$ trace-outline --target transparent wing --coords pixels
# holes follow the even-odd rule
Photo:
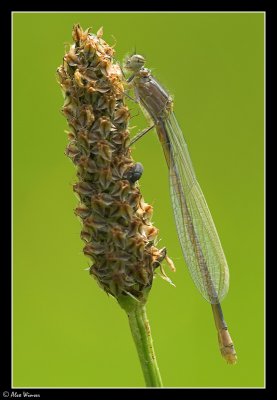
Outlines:
[[[229,285],[229,272],[228,267],[222,247],[210,212],[202,191],[196,178],[183,134],[173,113],[172,112],[165,122],[166,131],[170,142],[168,149],[170,153],[169,158],[169,168],[170,190],[176,225],[180,242],[185,260],[193,280],[198,289],[205,299],[211,303],[218,303],[224,298],[228,291]]]

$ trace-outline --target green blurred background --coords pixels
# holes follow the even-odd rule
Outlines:
[[[89,266],[89,261],[82,253],[83,243],[79,237],[81,227],[72,210],[78,202],[71,189],[76,176],[74,166],[64,154],[66,143],[66,121],[59,111],[64,101],[54,73],[62,61],[65,43],[70,43],[72,25],[78,22],[85,28],[91,26],[94,33],[103,25],[105,40],[110,44],[116,43],[116,59],[121,60],[135,49],[146,57],[147,65],[174,97],[176,114],[188,144],[194,167],[215,221],[230,268],[230,291],[223,303],[224,314],[238,354],[238,364],[230,367],[220,356],[211,309],[195,288],[184,263],[175,228],[169,194],[166,163],[155,132],[150,133],[134,146],[133,157],[144,164],[145,171],[140,182],[144,200],[154,205],[154,222],[160,231],[160,246],[166,246],[177,268],[176,274],[168,272],[176,287],[171,286],[159,278],[155,279],[148,305],[148,312],[161,373],[166,387],[260,387],[264,385],[264,163],[264,58],[264,15],[259,13],[14,13],[13,18],[13,279],[13,386],[18,387],[143,387],[144,383],[138,359],[125,315],[114,299],[106,295],[84,269]],[[146,127],[147,122],[135,103],[131,104],[133,133]]]

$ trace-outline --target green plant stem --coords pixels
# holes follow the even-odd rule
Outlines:
[[[147,387],[161,387],[163,386],[156,358],[154,351],[153,342],[149,322],[147,318],[145,305],[138,304],[134,309],[130,311],[126,311],[128,316],[130,327],[134,341],[136,346],[142,369],[144,375],[145,381]]]

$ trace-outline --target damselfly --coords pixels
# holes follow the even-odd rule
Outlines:
[[[133,72],[128,81],[133,87],[136,99],[142,108],[153,122],[153,126],[149,127],[131,141],[131,145],[140,137],[152,128],[155,127],[162,146],[169,170],[170,190],[177,230],[185,261],[194,282],[203,297],[211,304],[218,335],[218,339],[221,353],[228,363],[234,364],[237,359],[235,350],[223,316],[220,301],[226,296],[229,286],[229,270],[221,244],[210,212],[202,191],[196,178],[195,174],[184,137],[173,112],[173,99],[152,75],[150,70],[144,67],[145,59],[140,55],[134,55],[126,60],[125,68]]]

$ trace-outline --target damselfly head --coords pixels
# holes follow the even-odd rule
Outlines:
[[[128,70],[134,71],[134,72],[138,71],[143,67],[145,63],[145,59],[143,56],[136,54],[135,54],[125,60],[127,61],[125,63],[125,68]]]

